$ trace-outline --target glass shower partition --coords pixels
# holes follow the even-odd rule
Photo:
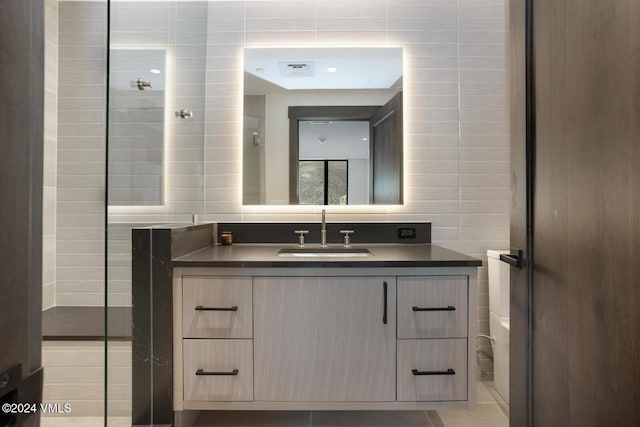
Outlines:
[[[46,426],[71,425],[76,423],[84,425],[104,425],[105,387],[105,217],[106,121],[107,29],[108,1],[67,1],[45,0],[45,104],[43,236],[43,270],[42,357],[44,369],[43,400],[50,410],[41,412],[41,425]]]
[[[194,214],[202,216],[204,209],[204,146],[207,32],[207,1],[130,1],[110,1],[109,50],[108,164],[107,173],[108,205],[107,298],[109,327],[114,329],[107,340],[107,388],[106,411],[108,425],[133,425],[172,424],[172,402],[151,387],[162,371],[162,382],[170,378],[172,364],[171,355],[159,350],[160,344],[154,345],[153,318],[153,297],[160,298],[149,279],[147,289],[132,289],[132,277],[136,274],[152,278],[153,274],[150,264],[132,266],[132,230],[151,236],[152,230],[170,229],[178,224],[191,224]],[[137,330],[132,329],[132,316],[137,316]],[[129,331],[128,336],[121,336],[115,331],[119,329]],[[171,336],[170,327],[162,336]]]

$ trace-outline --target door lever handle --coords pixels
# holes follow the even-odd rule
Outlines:
[[[511,249],[511,252],[516,252],[516,254],[511,253],[509,254],[500,254],[500,260],[520,269],[523,268],[523,251],[520,249]]]

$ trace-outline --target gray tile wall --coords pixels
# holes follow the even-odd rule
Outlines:
[[[56,196],[57,122],[58,70],[58,5],[57,0],[45,0],[45,73],[44,116],[43,177],[43,271],[42,279],[43,287],[42,305],[44,310],[55,305],[56,266]]]
[[[364,44],[403,46],[405,57],[406,192],[404,205],[399,207],[330,207],[329,220],[374,221],[433,221],[433,242],[483,259],[486,265],[480,268],[478,333],[488,333],[488,289],[485,250],[508,247],[510,203],[508,129],[506,103],[506,35],[505,0],[362,0],[346,2],[339,0],[275,0],[270,1],[218,1],[209,3],[209,17],[207,49],[207,105],[205,131],[205,220],[242,221],[320,221],[320,207],[283,206],[273,207],[242,206],[241,172],[242,66],[242,48],[255,46],[336,45]],[[479,357],[481,375],[491,372],[489,343],[481,339]]]
[[[105,123],[106,39],[106,2],[63,2],[58,2],[59,14],[58,55],[58,134],[57,171],[56,284],[56,305],[102,305],[104,301],[103,269],[104,247],[104,225]]]
[[[138,206],[110,208],[109,215],[108,274],[109,305],[131,305],[131,228],[146,225],[150,222],[169,222],[190,221],[193,213],[203,213],[203,178],[205,95],[205,74],[207,3],[203,1],[183,2],[133,2],[112,2],[111,47],[121,49],[162,49],[166,51],[165,94],[165,112],[163,121],[165,138],[164,163],[165,186],[163,206],[147,207]],[[112,120],[110,129],[120,136],[109,140],[111,154],[116,154],[112,142],[120,143],[121,137],[131,134],[125,121],[115,124]],[[133,71],[129,61],[112,56],[111,70],[117,72]],[[193,111],[193,119],[186,120],[176,117],[175,112],[182,109]],[[125,162],[112,161],[109,168],[125,166]],[[142,113],[142,107],[139,111],[131,110],[135,114]]]
[[[320,207],[243,207],[241,183],[242,48],[269,45],[344,45],[355,44],[403,46],[406,59],[406,202],[403,206],[330,208],[329,220],[376,221],[433,221],[433,242],[486,260],[486,249],[507,247],[509,235],[509,192],[505,57],[506,51],[505,0],[321,0],[223,1],[208,2],[114,3],[112,43],[170,47],[175,71],[168,79],[167,110],[192,109],[195,120],[167,122],[167,203],[163,209],[144,208],[112,210],[109,221],[123,225],[141,222],[188,221],[193,213],[199,213],[204,220],[237,221],[320,221]],[[100,304],[101,226],[92,220],[102,209],[103,138],[104,123],[100,122],[104,79],[104,47],[96,34],[104,30],[104,16],[87,14],[100,3],[61,2],[58,213],[59,275],[58,303]],[[488,333],[488,292],[486,266],[480,269],[478,330]],[[123,269],[117,302],[125,304],[130,301],[127,272]],[[114,250],[123,266],[129,261],[123,238]],[[481,340],[481,354],[491,353],[487,343]],[[480,368],[491,368],[483,357]]]
[[[207,6],[206,1],[172,2],[132,2],[112,2],[111,7],[111,47],[121,49],[162,49],[166,51],[166,71],[162,77],[165,81],[165,105],[164,126],[165,142],[164,159],[165,189],[163,206],[146,209],[110,209],[109,222],[132,223],[153,221],[166,222],[190,220],[193,213],[201,213],[203,209],[203,169],[205,93],[205,73]],[[111,63],[112,71],[119,73],[130,71],[135,79],[135,63],[111,56],[115,61]],[[116,145],[122,136],[131,135],[135,127],[129,130],[124,122],[117,124],[111,123]],[[186,120],[176,117],[175,112],[182,109],[193,111],[193,119]],[[112,162],[111,166],[116,168],[125,164]],[[141,107],[136,113],[143,113]],[[154,122],[153,128],[160,127]],[[110,150],[115,155],[117,150]]]
[[[58,272],[57,305],[104,305],[104,197],[106,148],[105,138],[106,2],[62,1],[60,5],[59,114],[57,234]],[[115,207],[109,211],[108,249],[108,305],[131,305],[130,265],[131,261],[130,234],[131,227],[152,222],[172,222],[191,219],[192,213],[203,213],[203,174],[206,31],[206,1],[181,3],[171,2],[112,2],[111,47],[122,49],[165,49],[167,53],[164,127],[165,139],[165,202],[163,206],[141,207]],[[112,160],[109,168],[116,170],[127,162],[117,162],[118,137],[110,139]],[[111,133],[127,136],[127,123],[119,119],[111,127]],[[174,112],[180,109],[192,110],[195,118],[187,121],[176,118]],[[127,68],[114,57],[111,70],[121,71]]]

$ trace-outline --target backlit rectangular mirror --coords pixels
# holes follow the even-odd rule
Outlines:
[[[165,108],[166,80],[166,53],[165,49],[123,48],[112,48],[110,52],[109,99],[109,206],[160,206],[164,204]]]
[[[403,138],[402,87],[403,66],[402,47],[313,47],[309,48],[247,48],[244,52],[243,186],[243,205],[276,205],[280,204],[329,205],[403,204]]]

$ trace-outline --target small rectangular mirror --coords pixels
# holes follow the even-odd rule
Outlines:
[[[166,51],[162,49],[152,49],[112,48],[110,52],[109,101],[109,196],[108,205],[113,206],[158,206],[164,204],[164,143],[165,101]]]
[[[314,47],[310,48],[246,48],[244,54],[243,190],[243,205],[304,204],[332,205],[403,204],[403,132],[402,95],[403,65],[402,48],[388,47]]]

